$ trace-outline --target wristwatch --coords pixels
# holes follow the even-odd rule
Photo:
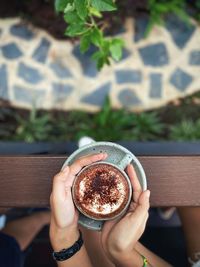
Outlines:
[[[60,250],[62,251],[56,252],[54,251],[52,254],[53,258],[55,259],[53,260],[60,261],[64,261],[70,258],[78,252],[81,248],[83,244],[83,241],[81,232],[79,229],[79,232],[80,234],[78,239],[71,247]]]

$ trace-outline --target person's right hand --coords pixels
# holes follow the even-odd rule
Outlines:
[[[110,259],[115,262],[119,263],[124,262],[125,267],[125,261],[130,259],[130,262],[132,262],[138,258],[138,254],[135,250],[135,246],[144,231],[148,217],[149,201],[150,191],[148,190],[142,192],[142,189],[135,171],[132,165],[127,166],[127,172],[131,181],[133,189],[133,195],[129,210],[122,218],[117,220],[113,220],[105,222],[102,232],[102,244],[105,251]],[[141,261],[141,258],[139,254],[139,261]]]
[[[74,242],[78,239],[79,234],[78,229],[78,212],[75,208],[72,198],[71,189],[74,179],[78,172],[85,166],[97,161],[104,160],[107,156],[107,154],[102,153],[89,156],[83,157],[74,162],[71,166],[67,166],[54,177],[53,182],[53,189],[50,198],[51,212],[50,235],[51,242],[55,250],[61,249]]]

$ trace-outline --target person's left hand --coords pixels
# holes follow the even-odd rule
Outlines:
[[[70,244],[77,240],[79,235],[78,226],[78,212],[73,203],[71,190],[74,179],[77,174],[83,167],[98,161],[104,160],[108,156],[104,152],[99,154],[90,155],[77,159],[71,166],[67,166],[56,175],[53,180],[53,187],[52,192],[50,197],[51,211],[50,236],[51,242],[54,248],[58,250],[61,246],[62,249],[63,244],[67,246],[69,242]]]
[[[133,197],[128,211],[124,217],[120,219],[105,222],[102,232],[102,245],[106,253],[111,260],[118,261],[122,260],[131,254],[134,250],[135,245],[143,233],[145,228],[148,217],[149,201],[150,192],[151,191],[147,190],[143,192],[134,169],[132,165],[128,165],[127,172],[130,178],[132,184],[133,190]]]

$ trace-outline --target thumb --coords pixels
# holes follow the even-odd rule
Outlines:
[[[66,189],[65,187],[66,181],[68,177],[69,173],[69,168],[67,165],[63,170],[54,177],[53,182],[53,196],[56,198],[64,197],[66,193]]]

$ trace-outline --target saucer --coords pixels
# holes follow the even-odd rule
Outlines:
[[[94,142],[90,144],[82,147],[78,149],[70,155],[64,163],[62,167],[63,169],[66,165],[70,165],[75,161],[81,157],[88,155],[102,153],[107,153],[107,158],[103,161],[117,165],[128,155],[131,159],[129,162],[133,165],[142,188],[142,190],[146,190],[147,189],[147,185],[146,176],[143,168],[141,164],[137,158],[127,149],[120,145],[110,142]],[[91,219],[80,213],[79,214],[79,223],[85,227],[92,230],[101,231],[104,222],[102,219],[102,221]]]

